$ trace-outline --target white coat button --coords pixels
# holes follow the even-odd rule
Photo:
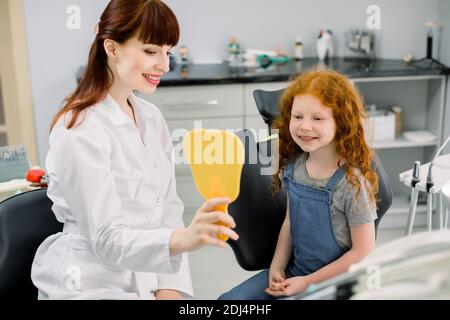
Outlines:
[[[158,168],[158,163],[156,160],[153,165],[154,165],[154,168]]]

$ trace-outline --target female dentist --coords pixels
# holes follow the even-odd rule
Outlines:
[[[177,195],[173,164],[170,156],[172,148],[171,136],[161,113],[155,106],[135,96],[133,90],[153,94],[160,81],[160,77],[169,70],[169,50],[178,43],[179,27],[176,16],[161,0],[111,0],[101,17],[95,40],[90,50],[87,66],[78,87],[66,100],[64,106],[54,118],[50,138],[50,148],[45,165],[50,178],[48,196],[54,202],[53,211],[59,221],[65,223],[63,232],[51,236],[42,243],[35,256],[31,274],[33,282],[39,290],[39,299],[179,299],[193,296],[187,253],[207,244],[223,247],[227,245],[214,234],[224,234],[235,240],[239,237],[233,230],[216,224],[220,222],[232,227],[236,225],[230,215],[212,210],[218,205],[228,203],[228,199],[216,198],[205,203],[197,212],[191,224],[185,228],[182,221],[183,204]]]

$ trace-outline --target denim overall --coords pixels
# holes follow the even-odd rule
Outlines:
[[[317,188],[296,182],[293,177],[294,163],[290,163],[284,171],[283,181],[288,190],[291,232],[293,248],[293,254],[285,271],[287,278],[298,276],[307,275],[316,271],[334,261],[344,254],[347,250],[338,244],[333,232],[331,218],[331,202],[333,190],[344,175],[344,170],[338,168],[328,182],[325,188]],[[263,291],[268,287],[269,270],[266,269],[219,297],[219,299],[234,300],[270,300],[276,299]]]

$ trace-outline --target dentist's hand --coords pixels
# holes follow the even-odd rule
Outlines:
[[[182,300],[184,299],[180,292],[176,291],[177,290],[165,289],[159,289],[154,293],[156,301],[157,300]]]
[[[181,253],[195,250],[205,245],[213,245],[221,247],[226,247],[226,242],[216,237],[219,234],[225,235],[234,240],[238,239],[237,233],[231,229],[236,226],[233,218],[226,213],[219,211],[213,211],[215,207],[228,204],[231,201],[227,198],[214,198],[205,202],[196,213],[190,225],[186,228],[174,230],[169,243],[170,255],[176,255]],[[221,223],[231,227],[216,224]]]

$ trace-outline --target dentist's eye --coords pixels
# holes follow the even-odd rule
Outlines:
[[[169,57],[173,56],[173,53],[171,52],[167,52],[167,56]]]
[[[156,52],[149,50],[145,50],[145,53],[152,56],[156,54]]]

